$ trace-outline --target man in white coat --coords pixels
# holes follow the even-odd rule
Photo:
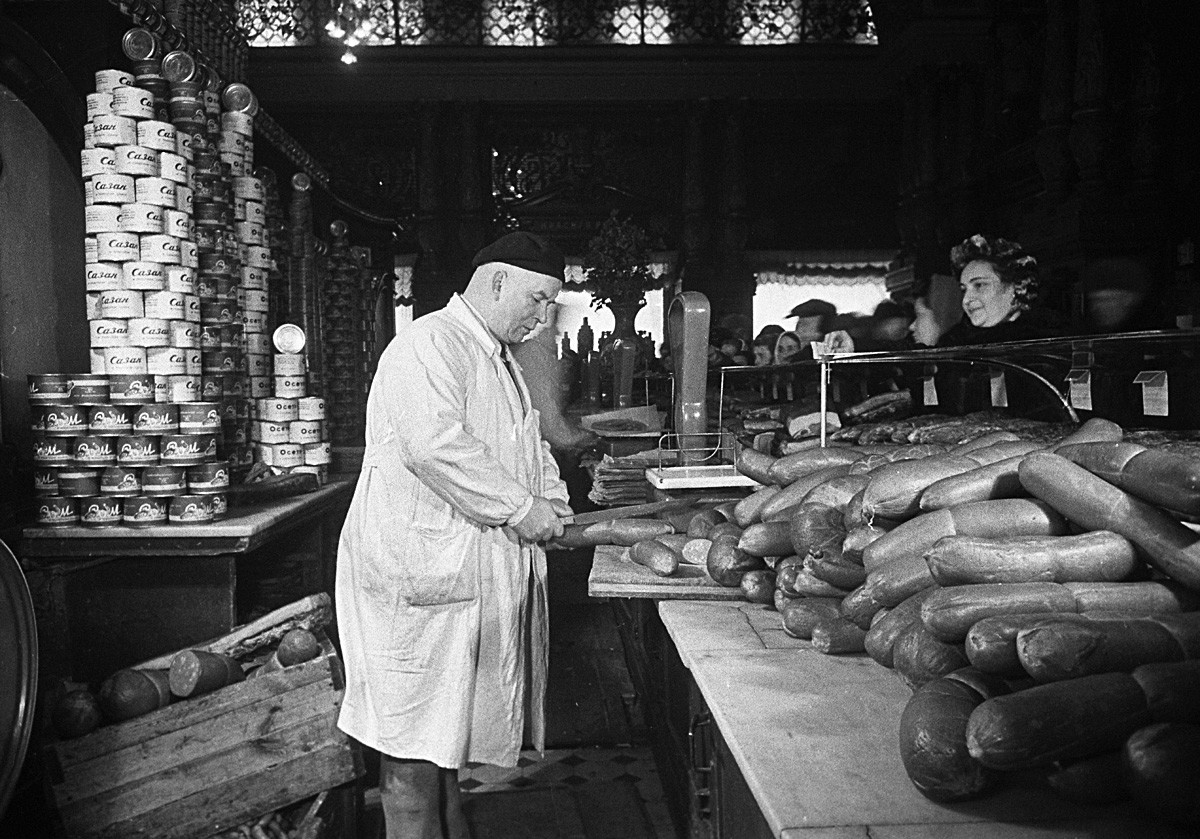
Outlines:
[[[530,233],[510,233],[478,252],[467,291],[397,334],[382,355],[368,400],[365,461],[340,538],[336,581],[336,614],[348,681],[338,723],[344,732],[381,753],[380,790],[388,838],[468,837],[458,789],[458,769],[469,761],[514,767],[526,732],[536,749],[543,749],[547,646],[546,559],[539,543],[562,535],[561,517],[571,515],[566,487],[539,431],[538,417],[521,373],[506,350],[544,322],[564,280],[564,257],[551,243]]]

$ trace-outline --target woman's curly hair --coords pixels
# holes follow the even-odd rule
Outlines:
[[[980,234],[975,234],[951,249],[950,258],[957,275],[961,276],[963,269],[972,261],[981,260],[990,263],[994,268],[1001,281],[1012,286],[1014,290],[1014,301],[1019,310],[1024,311],[1029,309],[1038,296],[1039,272],[1036,259],[1025,251],[1019,243],[1001,238],[990,238]]]

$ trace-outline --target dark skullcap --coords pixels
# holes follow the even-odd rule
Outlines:
[[[538,235],[523,231],[515,231],[505,235],[478,251],[471,262],[475,268],[492,262],[503,263],[548,276],[565,282],[565,258],[562,252],[551,242]]]

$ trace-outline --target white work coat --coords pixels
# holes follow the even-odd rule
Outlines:
[[[392,757],[426,760],[445,768],[459,768],[468,762],[515,766],[527,724],[535,747],[543,749],[548,630],[545,553],[538,545],[522,545],[506,523],[536,496],[567,500],[567,490],[538,428],[538,417],[517,367],[510,376],[497,341],[472,309],[457,294],[444,309],[421,318],[397,335],[382,354],[368,400],[365,461],[340,538],[335,589],[336,617],[348,682],[337,725],[350,736]]]

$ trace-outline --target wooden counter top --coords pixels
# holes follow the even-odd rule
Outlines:
[[[349,500],[355,484],[354,479],[336,479],[315,491],[284,499],[230,508],[226,519],[208,524],[173,524],[148,527],[87,527],[79,525],[64,527],[27,527],[22,532],[21,557],[89,558],[104,556],[145,556],[214,555],[246,552],[266,543],[276,534],[320,514],[340,502]]]
[[[602,545],[595,548],[592,568],[588,580],[588,595],[596,597],[709,600],[744,600],[741,590],[716,584],[702,566],[682,565],[674,576],[662,577],[629,559],[629,549],[620,546]]]
[[[1196,834],[1147,820],[1129,803],[1100,808],[1074,806],[1014,775],[1011,786],[973,802],[943,806],[921,796],[904,773],[897,740],[899,716],[911,693],[895,674],[864,656],[826,656],[781,632],[778,613],[747,603],[697,603],[663,600],[657,609],[685,665],[689,668],[771,831],[781,839],[1057,839],[1092,837],[1096,839],[1172,839]]]

